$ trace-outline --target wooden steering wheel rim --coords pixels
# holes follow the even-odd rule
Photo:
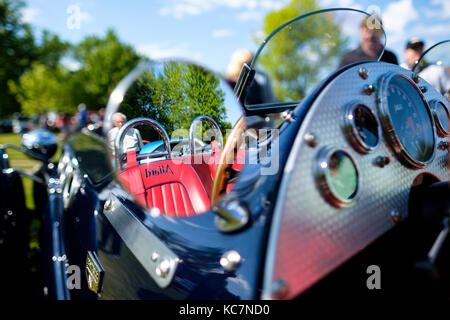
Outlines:
[[[224,193],[226,189],[230,177],[229,173],[233,163],[232,161],[226,161],[229,159],[235,159],[237,152],[238,145],[239,139],[240,134],[246,129],[246,125],[245,118],[242,116],[236,123],[229,135],[216,168],[212,188],[210,199],[211,201],[211,206],[215,204]]]

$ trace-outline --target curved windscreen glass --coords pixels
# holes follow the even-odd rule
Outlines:
[[[428,82],[439,92],[449,98],[450,84],[450,40],[446,40],[438,43],[426,50],[415,65],[413,69],[414,74],[417,75],[417,74]]]
[[[322,80],[341,67],[355,62],[369,60],[378,60],[383,55],[385,43],[385,33],[377,16],[372,16],[362,11],[351,9],[328,9],[314,12],[288,20],[275,30],[263,30],[268,34],[256,53],[251,65],[256,71],[255,76],[247,92],[245,103],[246,106],[260,107],[264,105],[276,103],[297,103],[312,91]],[[283,19],[274,15],[273,19]],[[269,28],[266,24],[265,29]]]

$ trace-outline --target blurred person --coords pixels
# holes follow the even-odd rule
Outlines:
[[[370,25],[379,22],[382,27],[382,20],[375,16],[376,22],[372,20],[374,16],[368,16],[361,21],[360,28],[360,45],[355,49],[344,54],[341,58],[339,68],[355,62],[371,60],[377,60],[383,49],[384,45],[382,42],[382,38],[384,34],[381,27],[375,27],[371,28]],[[380,60],[381,61],[398,65],[398,61],[396,55],[392,52],[386,49],[385,48]]]
[[[47,124],[48,116],[47,118],[47,113],[45,112],[41,114],[40,113],[39,123],[39,127],[43,129],[48,129]]]
[[[274,102],[275,99],[268,76],[264,73],[257,70],[254,79],[249,87],[245,101],[246,104],[256,104]],[[226,82],[234,89],[241,71],[243,65],[246,63],[250,65],[254,57],[253,53],[244,49],[234,51],[227,68],[226,75],[227,77]]]
[[[439,92],[443,95],[449,98],[450,88],[450,66],[447,66],[435,64],[431,64],[422,70],[418,75],[425,80],[431,85]]]
[[[79,130],[80,130],[85,127],[86,124],[88,119],[87,118],[87,112],[86,105],[82,103],[78,106],[77,119]]]
[[[142,138],[139,131],[134,128],[130,128],[127,132],[123,140],[122,145],[122,152],[126,153],[126,152],[135,150],[140,151],[143,146]],[[121,127],[127,122],[127,117],[122,113],[118,112],[113,114],[112,119],[114,127],[108,132],[108,140],[110,148],[112,155],[115,155],[114,141]]]
[[[412,70],[412,69],[423,53],[424,49],[424,41],[417,37],[413,37],[407,42],[406,47],[404,53],[404,57],[406,61],[406,62],[401,64],[400,66],[406,69]],[[418,68],[423,68],[423,66],[419,66]]]
[[[64,121],[64,113],[60,112],[59,114],[58,112],[58,116],[55,122],[55,126],[61,131],[63,129]]]

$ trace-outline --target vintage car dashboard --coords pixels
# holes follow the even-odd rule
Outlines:
[[[412,79],[412,72],[391,64],[375,62],[370,62],[349,67],[325,86],[309,108],[300,127],[285,167],[270,232],[263,284],[263,298],[272,298],[281,278],[288,289],[287,298],[295,297],[382,235],[408,216],[408,204],[411,187],[424,173],[437,181],[447,181],[449,176],[447,166],[448,157],[447,144],[449,112],[447,100],[422,79]]]

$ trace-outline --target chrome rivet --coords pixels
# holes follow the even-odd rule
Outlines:
[[[54,178],[50,178],[49,181],[50,184],[52,184],[56,181],[55,180]]]
[[[7,213],[10,217],[13,213],[11,210],[8,210]]]
[[[163,259],[159,264],[156,270],[156,274],[160,277],[162,278],[166,278],[168,275],[170,271],[170,261],[167,259]]]
[[[158,208],[151,208],[149,211],[150,217],[151,215],[154,219],[155,218],[159,217],[161,212],[160,211]]]
[[[284,120],[289,122],[293,122],[296,120],[293,117],[291,112],[285,111],[283,113],[282,111],[281,118]]]
[[[160,256],[158,252],[153,252],[151,256],[151,260],[154,262],[156,262]]]
[[[271,292],[273,300],[274,299],[282,299],[287,296],[288,290],[288,286],[284,279],[279,279],[272,283],[272,287]]]
[[[57,257],[55,256],[53,256],[52,259],[52,261],[57,261]]]
[[[107,211],[111,210],[112,206],[112,201],[111,199],[107,199],[104,205],[104,210]]]
[[[49,295],[48,294],[48,287],[44,287],[43,290],[44,297],[45,296]]]
[[[3,158],[6,159],[8,159],[8,155],[7,154],[3,154]]]
[[[54,168],[54,164],[53,163],[49,163],[47,167],[49,168],[47,169],[53,169]]]
[[[360,69],[359,67],[358,73],[361,78],[365,80],[368,78],[368,72],[366,68],[362,67]]]
[[[307,144],[309,146],[313,148],[317,146],[318,142],[318,140],[314,133],[306,133],[304,136],[304,140]]]
[[[439,142],[438,146],[438,150],[440,150],[444,151],[448,149],[449,149],[449,142],[447,141],[443,141]]]
[[[53,188],[52,188],[49,190],[50,194],[54,194],[56,190]]]
[[[390,215],[392,219],[392,221],[396,223],[400,222],[401,218],[401,216],[400,212],[396,209],[392,209],[390,213]]]
[[[379,156],[375,158],[374,163],[377,166],[381,168],[382,168],[387,165],[391,162],[390,158],[385,156]]]
[[[228,251],[223,254],[220,260],[220,265],[227,271],[233,271],[238,267],[241,262],[241,258],[240,254],[236,251],[234,250],[230,250],[232,251]]]
[[[426,86],[421,86],[419,87],[422,93],[426,93],[428,91],[428,87]]]
[[[365,85],[363,89],[363,93],[370,96],[372,93],[378,90],[378,86],[375,84],[368,84],[370,85]]]

